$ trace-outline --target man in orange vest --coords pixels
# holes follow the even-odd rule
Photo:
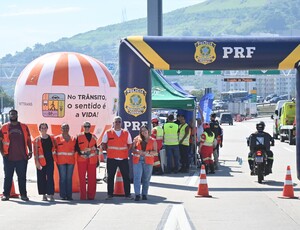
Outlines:
[[[0,131],[0,150],[3,157],[5,177],[4,180],[4,189],[3,196],[1,200],[5,201],[9,200],[10,193],[12,185],[13,176],[15,169],[18,177],[18,183],[21,196],[21,200],[28,201],[26,186],[26,176],[28,161],[32,156],[32,144],[28,127],[24,124],[18,121],[18,112],[14,109],[9,111],[9,116],[10,122],[3,125]]]
[[[85,131],[77,136],[76,144],[75,148],[78,154],[77,162],[78,164],[78,169],[80,184],[80,200],[94,200],[96,192],[96,168],[98,160],[97,137],[93,134],[90,131],[91,126],[90,122],[86,121],[83,125]],[[87,178],[88,185],[86,187],[86,174]]]
[[[106,199],[112,199],[114,190],[114,178],[118,166],[122,175],[124,186],[125,196],[127,199],[131,199],[130,188],[129,168],[128,157],[128,151],[132,145],[132,138],[130,134],[127,130],[122,129],[122,118],[119,116],[115,116],[113,124],[113,129],[107,130],[103,136],[102,143],[102,149],[107,151],[107,174],[108,172],[107,185],[108,195]]]

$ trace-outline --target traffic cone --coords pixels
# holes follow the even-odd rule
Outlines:
[[[206,175],[205,166],[203,163],[201,166],[200,177],[200,179],[198,188],[198,192],[196,196],[194,197],[213,197],[209,195],[208,187],[207,182]]]
[[[294,194],[293,184],[291,174],[290,166],[287,166],[287,173],[285,179],[284,188],[283,190],[282,197],[278,197],[281,198],[285,198],[298,199],[298,197],[295,197]]]
[[[119,167],[117,170],[115,182],[114,187],[114,195],[119,196],[124,196],[125,194],[124,189],[124,185],[122,175],[119,169]]]
[[[10,198],[19,198],[19,194],[16,193],[15,190],[14,182],[12,180],[12,184],[10,194]],[[0,196],[2,197],[3,195],[2,193]]]
[[[16,193],[15,190],[14,182],[12,182],[11,190],[10,194],[10,198],[19,198],[19,194]]]
[[[101,153],[99,155],[99,161],[101,162],[105,162],[104,159],[104,155],[105,154]]]

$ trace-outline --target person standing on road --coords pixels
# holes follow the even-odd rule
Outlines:
[[[97,137],[93,134],[90,131],[91,126],[90,122],[86,121],[83,125],[84,129],[84,132],[78,135],[76,141],[76,145],[75,149],[78,154],[77,160],[79,177],[80,183],[80,200],[94,200],[96,193],[96,169],[98,160]],[[87,177],[87,185],[86,187],[86,175]]]
[[[32,156],[32,144],[30,134],[28,127],[24,124],[18,121],[18,112],[13,109],[9,111],[9,122],[3,125],[0,131],[0,150],[3,157],[4,171],[5,175],[4,182],[4,187],[3,196],[1,199],[3,202],[9,200],[10,193],[12,185],[14,171],[16,171],[18,179],[19,190],[23,201],[28,201],[26,186],[26,177],[28,161]]]
[[[216,143],[215,136],[213,132],[212,132],[210,128],[210,124],[206,123],[203,124],[204,131],[201,136],[200,138],[199,153],[201,155],[202,163],[205,164],[206,173],[208,173],[208,169],[210,169],[210,173],[215,173],[215,170],[212,158],[212,156],[214,149],[214,143]]]
[[[161,126],[159,126],[159,121],[156,117],[151,120],[152,124],[153,128],[152,127],[151,137],[155,139],[157,143],[157,152],[154,156],[154,163],[153,168],[154,174],[158,174],[159,175],[163,174],[161,162],[160,157],[160,150],[162,149],[163,143],[163,130]]]
[[[217,144],[214,148],[213,157],[214,155],[214,164],[216,171],[219,167],[219,147],[221,147],[222,149],[223,143],[223,133],[222,129],[219,124],[219,123],[216,119],[216,114],[214,113],[212,113],[210,117],[211,121],[210,122],[210,127],[215,136],[216,141],[217,139]]]
[[[138,136],[134,138],[133,145],[133,163],[134,183],[135,197],[135,201],[139,201],[141,198],[140,194],[141,186],[141,180],[142,182],[142,200],[147,200],[149,186],[152,173],[153,166],[154,160],[154,155],[157,154],[157,143],[155,139],[149,136],[149,131],[147,126],[141,126]]]
[[[107,195],[108,195],[106,199],[109,200],[113,198],[114,188],[114,179],[118,166],[122,175],[124,185],[125,197],[127,199],[131,199],[130,188],[129,167],[128,156],[128,152],[132,145],[132,138],[130,134],[127,130],[122,129],[122,118],[119,116],[115,116],[113,124],[113,129],[107,130],[103,136],[102,141],[102,149],[107,151],[107,171],[108,175],[107,182]]]
[[[174,121],[174,116],[175,115],[171,114],[167,117],[167,122],[165,123],[163,127],[164,133],[164,139],[163,139],[166,151],[167,157],[167,169],[166,173],[171,173],[172,169],[173,161],[174,159],[174,173],[178,173],[179,165],[179,150],[178,131],[179,127],[178,126]]]
[[[70,127],[67,123],[62,123],[61,128],[62,134],[55,137],[56,151],[53,155],[58,167],[59,173],[60,196],[62,200],[73,200],[72,195],[72,179],[75,161],[75,149],[76,139],[73,137],[69,135],[69,131]]]
[[[37,179],[38,193],[43,196],[42,201],[48,201],[46,194],[48,194],[50,201],[54,201],[54,181],[53,177],[54,171],[54,161],[52,153],[55,151],[54,135],[47,135],[48,125],[45,123],[41,123],[39,126],[40,136],[36,137],[33,143],[33,147],[35,163],[37,170]]]
[[[180,155],[181,167],[179,171],[183,173],[188,173],[189,171],[189,158],[188,160],[189,152],[189,147],[190,129],[187,123],[186,122],[184,115],[180,115],[179,118],[180,122],[179,129],[179,147]]]

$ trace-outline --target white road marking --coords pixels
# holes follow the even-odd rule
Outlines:
[[[195,186],[197,182],[197,181],[199,178],[199,172],[196,171],[192,176],[191,175],[187,185],[190,186]]]
[[[166,222],[163,228],[161,229],[166,230],[171,230],[178,229],[187,230],[191,230],[193,229],[190,224],[188,219],[183,205],[173,205]]]
[[[283,147],[284,149],[290,152],[295,152],[295,151],[286,147]]]

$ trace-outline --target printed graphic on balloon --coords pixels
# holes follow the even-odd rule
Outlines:
[[[36,59],[26,66],[18,78],[15,89],[15,107],[18,111],[19,115],[19,121],[28,124],[33,138],[39,135],[38,129],[38,125],[43,122],[47,123],[49,127],[48,133],[56,135],[61,133],[60,127],[62,123],[68,123],[70,126],[70,134],[75,136],[83,130],[82,125],[84,121],[88,121],[92,124],[91,131],[100,139],[106,129],[110,128],[114,117],[116,114],[118,101],[117,97],[118,91],[114,79],[104,64],[96,59],[86,55],[70,52],[59,52],[44,55]]]

